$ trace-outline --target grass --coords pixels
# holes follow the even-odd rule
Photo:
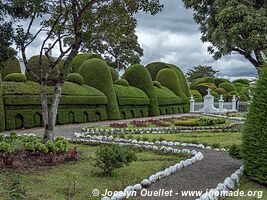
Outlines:
[[[133,162],[128,166],[115,170],[111,177],[103,177],[98,175],[100,171],[92,165],[93,160],[97,146],[81,145],[75,145],[82,154],[83,159],[77,162],[72,162],[57,166],[51,167],[45,170],[39,171],[35,170],[31,171],[25,171],[20,173],[21,179],[21,185],[27,193],[27,200],[35,199],[42,200],[54,200],[77,199],[81,200],[98,199],[92,196],[92,190],[96,188],[100,190],[102,194],[105,189],[113,190],[121,190],[129,185],[138,183],[145,178],[149,177],[150,175],[186,158],[184,155],[169,155],[147,151],[136,150],[136,154],[138,158],[138,161]],[[10,180],[15,171],[0,171],[0,191],[1,199],[8,199],[5,188],[10,184]],[[71,196],[69,191],[76,191]],[[71,186],[75,183],[75,187]]]
[[[241,144],[242,140],[242,133],[236,132],[211,132],[213,133],[207,132],[197,132],[193,133],[186,133],[166,134],[134,134],[129,137],[134,137],[131,139],[135,139],[140,138],[142,141],[142,138],[148,139],[150,141],[162,140],[163,139],[167,141],[174,141],[196,143],[200,143],[204,144],[211,145],[211,146],[220,144],[220,147],[228,147],[234,144]],[[124,137],[127,138],[127,135]],[[120,136],[120,134],[117,135]]]
[[[267,200],[267,187],[257,183],[253,181],[248,179],[248,178],[244,176],[241,181],[240,185],[235,191],[239,190],[240,191],[244,191],[244,194],[248,195],[245,197],[246,196],[240,197],[242,196],[236,197],[229,197],[225,199],[228,200],[257,200],[255,199]],[[252,198],[252,196],[248,196],[249,193],[247,193],[252,191],[256,193],[255,194]]]

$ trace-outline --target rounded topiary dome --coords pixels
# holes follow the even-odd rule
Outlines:
[[[83,63],[85,61],[89,59],[96,58],[101,59],[103,58],[99,55],[91,53],[81,53],[83,54],[79,54],[75,56],[72,60],[71,65],[71,69],[70,71],[74,73],[78,73],[79,71],[79,69]]]
[[[108,100],[107,110],[109,118],[110,119],[119,119],[120,115],[117,101],[114,89],[110,71],[108,66],[105,61],[95,58],[91,58],[93,59],[86,60],[81,66],[79,70],[79,74],[82,75],[85,84],[86,84],[97,89],[105,94]]]
[[[3,80],[8,74],[15,73],[21,73],[21,70],[19,60],[15,57],[12,58],[4,62],[0,63],[0,72],[2,76]]]
[[[109,66],[109,70],[110,70],[113,82],[114,82],[119,79],[119,76],[117,72],[114,68],[110,67]]]
[[[158,87],[156,88],[161,88],[161,83],[158,81],[153,81],[153,86]]]
[[[149,112],[150,110],[150,116],[155,116],[159,115],[159,109],[157,100],[151,77],[148,71],[144,66],[138,64],[136,65],[130,66],[123,75],[122,78],[127,80],[131,86],[137,87],[138,88],[144,91],[150,100],[150,107]]]
[[[14,73],[7,75],[4,79],[4,81],[9,82],[26,82],[27,80],[26,76],[24,74],[18,73]]]
[[[221,88],[225,89],[227,93],[234,91],[236,91],[236,90],[235,86],[231,83],[221,83],[219,86],[219,88]]]
[[[67,75],[66,80],[66,81],[75,83],[81,85],[83,85],[84,81],[82,76],[78,73],[71,73]]]
[[[201,93],[197,90],[190,90],[190,94],[193,96],[195,101],[198,102],[202,102],[203,100]]]
[[[114,84],[119,85],[125,86],[129,86],[129,84],[127,80],[123,79],[119,79],[115,81]]]
[[[153,81],[156,80],[156,77],[159,71],[166,68],[169,68],[167,64],[162,62],[155,62],[148,64],[146,67],[148,70],[150,74]]]

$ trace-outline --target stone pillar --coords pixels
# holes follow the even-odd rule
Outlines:
[[[223,106],[224,102],[223,95],[220,95],[219,104],[219,112],[223,112]]]
[[[237,100],[235,94],[232,99],[232,109],[233,111],[237,111],[236,104]]]
[[[194,112],[195,102],[194,98],[191,94],[190,101],[190,112]]]

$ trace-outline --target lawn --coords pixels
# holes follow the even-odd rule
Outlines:
[[[154,141],[158,140],[175,141],[190,143],[200,143],[209,145],[213,146],[217,147],[216,146],[220,145],[220,147],[228,147],[234,144],[241,144],[242,140],[242,133],[236,132],[211,132],[213,133],[207,132],[197,132],[193,133],[186,133],[166,134],[142,134],[126,135],[125,138],[139,139],[144,140]],[[119,133],[118,136],[122,136]]]
[[[240,191],[244,191],[244,195],[245,194],[248,196],[230,197],[226,198],[226,200],[257,200],[255,199],[267,200],[267,187],[266,187],[251,180],[250,180],[244,176],[241,181],[240,185],[235,191],[239,190]],[[255,194],[253,198],[251,195],[250,197],[248,192],[252,192],[251,191],[255,192]]]
[[[139,161],[132,162],[129,166],[115,170],[111,177],[105,177],[99,176],[99,169],[98,169],[92,165],[96,150],[99,146],[79,145],[75,145],[82,154],[82,159],[79,161],[52,167],[42,170],[35,170],[20,172],[20,178],[21,186],[27,195],[26,199],[29,200],[54,200],[77,199],[81,200],[100,199],[91,195],[93,189],[99,189],[103,193],[105,189],[116,190],[121,190],[127,186],[141,182],[145,178],[179,161],[186,159],[186,155],[167,155],[159,152],[157,153],[150,151],[135,150]],[[0,191],[1,199],[8,199],[8,188],[11,188],[14,177],[14,171],[0,171]],[[76,186],[73,188],[74,182]]]

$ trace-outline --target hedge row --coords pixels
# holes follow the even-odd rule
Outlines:
[[[12,58],[2,63],[0,63],[0,73],[2,77],[3,80],[8,74],[15,73],[21,73],[21,70],[19,60],[15,57],[13,58]]]
[[[2,96],[2,82],[1,73],[0,75],[0,131],[6,130],[5,129],[5,115],[4,108],[4,104]]]
[[[137,118],[144,117],[148,117],[149,115],[149,107],[147,106],[120,106],[120,115],[121,119]]]

